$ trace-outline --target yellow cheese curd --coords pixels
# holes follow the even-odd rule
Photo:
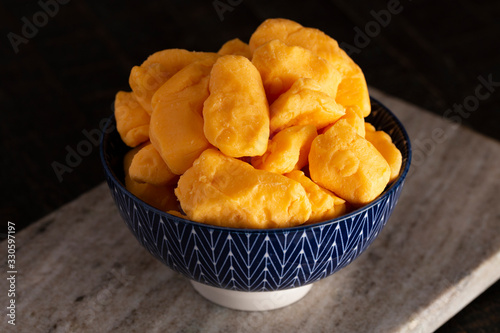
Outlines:
[[[345,121],[338,121],[325,133],[316,137],[311,146],[309,157],[309,167],[311,179],[323,187],[331,191],[350,203],[357,205],[363,205],[372,201],[382,193],[388,183],[391,171],[389,166],[385,159],[371,143],[357,134],[355,129]]]
[[[266,151],[269,137],[269,108],[261,78],[259,73],[253,64],[246,57],[234,55],[227,55],[218,59],[211,70],[209,86],[210,94],[203,105],[204,133],[209,142],[228,156],[234,157],[253,156],[261,155]]]
[[[174,192],[174,186],[170,185],[161,185],[159,186],[146,183],[141,183],[134,180],[130,177],[129,170],[134,157],[144,146],[144,144],[131,150],[125,155],[124,160],[125,182],[125,186],[127,190],[140,199],[150,205],[162,211],[178,211],[178,202]]]
[[[321,87],[316,80],[306,78],[301,78],[296,81],[289,90],[279,96],[270,106],[270,128],[273,133],[294,125],[314,125],[318,130],[336,121],[346,113],[344,107],[336,102],[335,98],[321,91]]]
[[[278,96],[286,91],[292,86],[294,82],[301,78],[311,78],[316,80],[320,86],[322,91],[330,96],[335,97],[338,86],[341,80],[341,74],[334,68],[332,64],[308,50],[297,46],[288,46],[278,40],[273,40],[256,49],[253,55],[252,62],[260,72],[269,102],[272,103]]]
[[[190,220],[220,226],[242,228],[271,228],[292,227],[302,224],[308,220],[311,214],[311,206],[304,187],[299,183],[282,175],[255,169],[247,163],[225,155],[214,149],[207,149],[180,178],[175,193],[180,202],[182,208]]]
[[[172,172],[179,175],[185,172],[202,152],[211,146],[204,134],[202,113],[204,101],[208,98],[209,93],[208,89],[209,77],[215,59],[209,59],[193,63],[185,67],[160,87],[153,97],[152,103],[154,110],[151,118],[150,129],[150,138],[152,143]]]
[[[236,38],[227,42],[221,47],[217,53],[221,55],[240,55],[245,57],[251,60],[252,56],[252,53],[248,44],[244,42],[237,38]]]
[[[402,162],[402,155],[398,148],[394,145],[390,136],[386,133],[382,131],[376,131],[375,127],[369,123],[365,123],[366,134],[365,135],[366,139],[372,143],[387,161],[391,169],[391,173],[389,182],[393,182],[398,176],[401,168]]]
[[[153,96],[158,89],[176,73],[191,63],[209,58],[215,59],[219,56],[215,53],[201,52],[193,52],[182,49],[167,49],[155,53],[151,55],[139,66],[134,66],[131,71],[129,79],[129,83],[132,90],[136,96],[138,101],[147,113],[151,115],[153,111],[151,103]]]
[[[306,224],[314,223],[324,221],[335,218],[344,214],[347,209],[345,200],[341,199],[333,193],[323,188],[315,183],[300,170],[295,170],[284,175],[301,183],[306,191],[309,200],[311,204],[311,208],[312,212],[310,217]]]
[[[365,137],[365,122],[362,113],[360,109],[357,105],[352,105],[345,108],[345,115],[344,115],[338,119],[338,122],[345,122],[351,126],[356,130],[356,133],[362,137]],[[335,122],[330,125],[326,127],[321,132],[324,133],[335,124]]]
[[[171,171],[161,157],[152,144],[148,142],[134,155],[129,168],[130,177],[135,181],[141,183],[147,183],[160,186],[170,184],[175,184],[178,177],[173,173]]]
[[[277,18],[265,20],[255,31],[252,35],[249,42],[250,48],[253,52],[262,45],[276,39],[290,46],[299,46],[309,50],[318,56],[331,62],[343,76],[352,69],[349,62],[349,57],[345,58],[343,54],[342,50],[339,46],[337,41],[319,30],[314,28],[304,27],[298,23],[287,19]]]
[[[308,156],[311,144],[317,133],[315,126],[311,125],[305,125],[303,126],[295,126],[287,128],[277,133],[270,142],[267,151],[264,155],[252,158],[251,163],[255,168],[277,173],[282,174],[303,168],[308,162]]]
[[[117,93],[115,100],[115,116],[117,125],[117,129],[123,142],[130,147],[135,147],[144,142],[149,141],[149,131],[150,117],[148,114],[137,101],[134,93],[121,91]]]
[[[370,114],[371,108],[367,84],[363,73],[359,66],[340,48],[337,41],[319,30],[314,28],[304,27],[298,23],[287,19],[277,18],[265,20],[256,30],[252,35],[249,42],[250,50],[254,51],[259,47],[275,39],[277,39],[289,46],[299,46],[312,52],[318,56],[330,62],[337,71],[341,74],[342,78],[337,90],[335,97],[338,103],[344,106],[357,105],[360,109],[365,117]]]

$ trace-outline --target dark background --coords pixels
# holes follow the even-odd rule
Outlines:
[[[118,90],[128,90],[128,76],[132,66],[142,63],[149,54],[162,49],[179,48],[201,51],[217,51],[225,41],[238,37],[247,43],[251,34],[264,19],[271,17],[284,17],[324,31],[339,41],[345,49],[350,45],[359,49],[350,55],[363,69],[369,85],[422,107],[441,116],[474,95],[481,77],[500,83],[500,65],[498,47],[500,36],[500,2],[463,0],[451,1],[410,0],[390,1],[373,0],[275,1],[227,0],[190,1],[172,0],[153,1],[43,0],[39,1],[11,0],[0,2],[0,120],[1,177],[2,197],[0,205],[1,233],[5,232],[7,220],[15,222],[18,231],[102,182],[104,178],[99,159],[98,149],[85,134],[99,131],[100,121],[111,114],[114,96]],[[500,324],[500,286],[498,282],[442,328],[441,332],[498,332]],[[462,118],[464,125],[500,141],[500,93],[495,90]],[[67,156],[70,150],[86,152],[80,160],[73,158],[70,165],[57,176],[53,165],[68,165]],[[397,4],[398,12],[386,17],[383,25],[376,23],[375,13],[389,9],[389,3]],[[361,41],[359,31],[375,27],[369,37]]]

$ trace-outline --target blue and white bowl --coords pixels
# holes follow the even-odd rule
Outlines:
[[[177,217],[154,208],[131,194],[124,186],[123,157],[128,150],[116,130],[114,115],[110,117],[102,138],[100,148],[101,157],[110,191],[123,219],[137,239],[152,255],[169,267],[190,279],[195,289],[211,301],[224,306],[241,310],[267,310],[281,307],[295,302],[306,294],[314,282],[330,276],[356,259],[377,237],[388,220],[397,202],[410,166],[411,150],[409,138],[402,124],[385,106],[372,98],[372,111],[367,120],[379,130],[385,130],[402,153],[403,161],[400,175],[382,194],[379,198],[367,205],[341,217],[315,224],[283,229],[238,229],[212,226]]]

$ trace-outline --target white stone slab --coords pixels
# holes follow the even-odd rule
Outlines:
[[[317,283],[303,299],[285,308],[264,312],[246,312],[227,309],[208,302],[194,290],[188,281],[159,262],[140,246],[121,219],[104,183],[17,234],[17,259],[16,332],[291,332],[299,330],[305,332],[431,332],[451,317],[500,277],[500,209],[497,201],[500,190],[500,143],[461,127],[457,127],[418,108],[373,90],[372,94],[394,111],[409,131],[414,150],[414,162],[398,205],[384,230],[368,250],[350,265],[332,276]],[[6,306],[7,280],[3,277],[0,281],[1,307]],[[0,331],[4,332],[11,328],[4,315],[0,322]],[[0,272],[8,270],[4,259],[0,264]],[[6,241],[0,244],[5,253]]]

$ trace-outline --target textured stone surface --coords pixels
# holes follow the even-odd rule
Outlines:
[[[334,275],[315,284],[309,294],[299,302],[283,309],[258,313],[234,311],[211,304],[196,293],[186,279],[161,264],[140,246],[121,220],[104,183],[17,234],[17,331],[66,332],[249,332],[255,331],[290,332],[299,327],[305,332],[430,332],[437,328],[500,277],[500,210],[497,196],[500,191],[500,143],[461,127],[456,127],[416,107],[371,90],[372,94],[396,113],[409,132],[414,150],[414,162],[398,205],[384,230],[368,250],[350,265]],[[0,332],[11,328],[3,317],[0,323]],[[0,279],[0,290],[8,290],[6,279]],[[7,272],[6,262],[1,262],[0,271]]]

